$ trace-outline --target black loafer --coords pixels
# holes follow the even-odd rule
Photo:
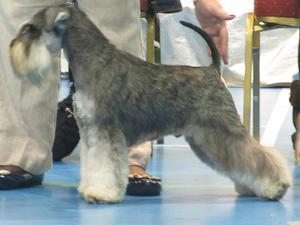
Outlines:
[[[160,183],[161,179],[157,177],[149,176],[133,175],[129,175],[129,182],[127,188],[126,194],[128,195],[135,196],[155,196],[160,195],[161,191],[161,185]]]
[[[177,12],[182,11],[182,6],[180,0],[157,0],[155,1],[156,5],[156,12],[161,13],[173,13]]]
[[[4,190],[13,189],[24,188],[39,185],[42,183],[43,179],[43,175],[34,175],[30,173],[27,172],[22,174],[10,172],[9,170],[1,169],[0,172],[0,189]]]

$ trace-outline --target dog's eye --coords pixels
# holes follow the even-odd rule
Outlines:
[[[30,33],[34,33],[38,31],[38,30],[34,25],[30,24],[25,24],[27,25],[24,25],[21,29],[20,33],[23,34]]]

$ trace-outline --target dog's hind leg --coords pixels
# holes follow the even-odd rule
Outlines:
[[[113,203],[121,201],[124,197],[128,180],[128,160],[126,140],[123,134],[117,129],[112,128],[110,129],[100,129],[95,126],[94,127],[82,128],[80,130],[81,139],[80,143],[81,159],[81,181],[78,189],[83,198],[89,202],[94,203]]]
[[[188,142],[193,150],[199,158],[214,169],[232,179],[236,185],[236,189],[240,194],[247,195],[254,195],[268,199],[278,199],[282,197],[291,183],[291,178],[285,161],[281,155],[274,149],[270,149],[262,146],[247,134],[245,130],[241,125],[226,127],[220,124],[220,127],[206,125],[205,127],[194,127],[185,135]]]

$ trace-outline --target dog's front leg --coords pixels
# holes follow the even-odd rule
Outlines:
[[[100,129],[95,126],[93,127],[85,127],[80,129],[81,141],[80,140],[81,162],[81,181],[78,189],[83,198],[89,202],[94,203],[111,203],[120,202],[123,198],[126,190],[128,179],[128,161],[126,141],[123,134],[117,129]]]

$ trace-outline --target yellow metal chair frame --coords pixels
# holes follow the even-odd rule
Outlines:
[[[156,0],[149,0],[150,4],[150,5],[149,9],[145,12],[141,12],[141,17],[146,19],[147,23],[146,36],[146,58],[147,62],[154,63],[160,63],[160,48],[155,46],[155,44],[156,40],[159,44],[160,41],[159,20],[156,13],[154,9],[155,1]],[[164,143],[164,139],[162,138],[157,140],[158,144],[162,144]]]
[[[149,9],[145,12],[141,12],[141,17],[146,19],[147,23],[146,40],[146,60],[151,63],[160,63],[160,53],[159,48],[155,48],[155,41],[159,41],[159,30],[159,24],[158,18],[154,9],[155,5],[155,0],[149,0],[150,4],[150,5]]]
[[[252,96],[253,112],[252,120],[253,130],[253,135],[258,141],[260,134],[260,108],[259,104],[260,100],[260,69],[259,65],[260,57],[260,33],[271,29],[287,27],[295,27],[295,28],[300,26],[300,18],[276,17],[258,17],[253,13],[249,13],[247,18],[246,33],[245,58],[245,67],[244,90],[244,100],[243,121],[245,128],[251,133],[250,127],[251,115],[251,98]],[[251,88],[253,84],[253,95],[251,95]],[[252,82],[252,65],[253,67],[253,83]]]

